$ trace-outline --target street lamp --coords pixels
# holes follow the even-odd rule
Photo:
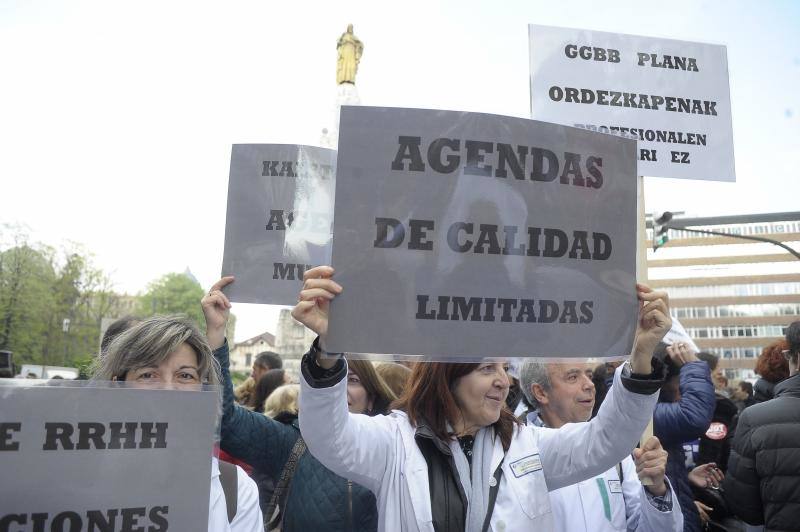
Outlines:
[[[669,229],[667,225],[673,217],[673,213],[666,210],[665,212],[654,215],[653,224],[653,251],[655,251],[666,244],[669,239],[668,233]]]
[[[67,342],[67,336],[69,332],[71,320],[68,318],[64,318],[62,322],[62,328],[64,343],[64,355],[62,361],[62,366],[66,365],[68,347]]]
[[[678,223],[672,221],[673,213],[666,211],[659,216],[658,220],[654,219],[653,226],[654,230],[653,243],[654,251],[665,244],[668,239],[666,233],[668,229],[680,230],[692,233],[705,234],[749,240],[769,243],[780,247],[792,254],[795,258],[800,259],[800,253],[782,242],[768,238],[749,235],[745,235],[702,229],[696,229],[683,226]],[[660,232],[661,238],[659,237]]]

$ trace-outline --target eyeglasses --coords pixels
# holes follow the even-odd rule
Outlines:
[[[793,351],[791,350],[782,350],[781,353],[787,361],[790,361],[793,357]]]

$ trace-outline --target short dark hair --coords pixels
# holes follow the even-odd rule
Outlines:
[[[754,392],[752,383],[751,383],[747,381],[740,381],[739,385],[740,389],[748,394],[748,396],[752,397]]]
[[[696,355],[700,360],[706,362],[709,367],[711,372],[714,372],[717,368],[719,361],[719,357],[712,353],[704,351],[699,351]]]
[[[132,327],[142,320],[138,317],[129,315],[120,318],[111,323],[103,335],[100,348],[101,354],[105,354],[111,342],[118,336]]]
[[[793,321],[786,330],[785,337],[786,340],[789,345],[789,349],[794,355],[800,351],[800,321]]]
[[[673,377],[680,375],[680,367],[677,366],[667,352],[669,345],[662,341],[655,347],[653,354],[653,358],[664,364],[666,371],[665,379],[668,380]]]
[[[254,361],[254,365],[264,367],[268,369],[281,369],[283,365],[283,361],[279,354],[269,351],[264,351],[257,355]]]
[[[270,369],[264,374],[256,384],[254,392],[251,396],[249,404],[253,411],[260,413],[264,413],[264,402],[274,390],[286,383],[285,380],[285,370],[281,369]]]

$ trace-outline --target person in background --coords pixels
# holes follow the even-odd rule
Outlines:
[[[251,401],[252,396],[254,393],[256,384],[252,377],[248,376],[243,382],[235,387],[234,394],[235,401],[242,406],[247,406]]]
[[[739,410],[732,399],[721,394],[719,389],[715,389],[715,404],[711,422],[704,434],[692,441],[684,443],[684,447],[692,446],[692,457],[687,456],[686,468],[691,469],[697,466],[709,463],[713,463],[724,473],[727,469],[728,458],[730,453],[730,447],[735,430]],[[713,377],[718,370],[719,357],[711,353],[702,351],[697,353],[698,358],[707,363]]]
[[[510,385],[508,394],[506,398],[506,405],[511,412],[516,412],[521,403],[522,398],[524,395],[520,387],[519,379],[513,375],[509,374],[509,379]]]
[[[101,356],[105,354],[110,343],[118,336],[133,326],[141,322],[141,318],[131,315],[127,315],[116,320],[109,325],[103,335],[101,342],[100,350]]]
[[[254,409],[256,388],[261,379],[268,371],[282,369],[283,362],[281,357],[276,353],[269,351],[265,351],[258,354],[254,360],[250,374],[244,382],[235,388],[234,392],[235,400],[242,405]],[[263,397],[261,402],[257,404],[263,404]]]
[[[290,417],[296,418],[298,413],[299,384],[286,384],[277,388],[267,399],[264,406],[265,409],[264,414],[271,418],[284,424],[290,421]]]
[[[755,373],[761,377],[754,384],[753,398],[756,404],[773,398],[775,385],[789,377],[789,368],[787,359],[782,354],[784,351],[789,350],[789,345],[784,338],[767,346],[763,349],[756,362]]]
[[[201,302],[207,325],[207,335],[221,369],[221,384],[223,388],[221,431],[221,449],[251,465],[260,488],[264,478],[274,483],[274,491],[270,492],[268,483],[260,495],[268,530],[279,529],[285,532],[339,531],[356,532],[373,532],[377,530],[378,515],[374,495],[364,487],[336,474],[324,466],[307,450],[296,418],[288,416],[285,423],[247,409],[234,403],[228,347],[225,332],[231,306],[222,289],[235,280],[228,275],[217,282]],[[355,414],[375,415],[384,412],[396,397],[377,374],[369,361],[351,360],[347,378],[347,402],[349,410]],[[282,485],[280,479],[285,475],[287,481]]]
[[[712,381],[715,387],[715,391],[716,393],[725,397],[730,398],[732,391],[731,387],[730,387],[728,378],[720,371],[716,373],[712,373]]]
[[[255,412],[264,413],[264,403],[271,393],[280,386],[291,382],[291,377],[284,369],[272,369],[262,374],[256,385],[254,392],[251,396],[249,403],[244,406]]]
[[[710,424],[704,434],[683,444],[686,468],[689,472],[688,478],[701,524],[706,528],[713,525],[719,526],[729,515],[728,509],[717,490],[727,468],[731,445],[735,431],[738,413],[738,409],[733,400],[721,394],[719,389],[715,389],[714,410]],[[719,357],[713,353],[701,351],[696,354],[698,358],[707,364],[712,376],[719,373]]]
[[[616,368],[624,362],[617,360],[614,361],[608,361],[604,363],[606,370],[606,376],[605,380],[606,384],[606,388],[609,388],[613,382],[613,378]]]
[[[701,524],[699,512],[695,503],[686,468],[683,443],[697,439],[707,431],[712,419],[716,400],[709,365],[699,359],[687,344],[681,342],[668,346],[662,343],[656,347],[655,356],[665,361],[668,368],[667,381],[663,387],[653,416],[654,433],[668,453],[668,458],[666,474],[674,491],[677,495],[684,519],[684,531],[689,532],[700,532]]]
[[[652,359],[653,349],[671,326],[667,296],[639,284],[636,291],[640,306],[631,360],[616,372],[616,383],[597,417],[589,423],[568,424],[556,430],[520,425],[504,403],[510,386],[508,364],[494,360],[477,363],[416,363],[410,382],[391,415],[370,417],[350,413],[346,403],[348,362],[336,354],[325,355],[329,303],[343,288],[332,279],[333,268],[321,265],[304,272],[304,283],[292,316],[319,335],[301,362],[300,420],[304,438],[317,459],[340,474],[366,485],[378,496],[380,531],[504,531],[551,530],[553,525],[548,490],[568,486],[610,468],[630,451],[646,426],[660,387],[663,367]],[[387,313],[392,311],[391,301],[386,301]]]
[[[219,385],[219,369],[206,338],[190,320],[177,316],[157,316],[137,323],[117,335],[108,345],[103,356],[97,359],[94,374],[94,380],[111,381],[122,381],[141,387],[169,385],[181,389],[193,389],[197,384]],[[209,532],[263,532],[263,521],[258,502],[258,491],[255,483],[240,467],[223,463],[211,456],[211,481],[208,528]],[[236,501],[235,513],[230,519],[226,502],[231,498]],[[229,478],[232,482],[223,482],[223,477]],[[226,491],[230,485],[232,491]]]
[[[391,389],[395,395],[399,397],[405,388],[412,371],[407,367],[398,363],[384,362],[376,365],[375,369],[377,373],[381,378]]]
[[[256,384],[266,372],[270,370],[282,369],[283,365],[283,361],[279,354],[269,351],[265,351],[258,354],[254,360],[251,373],[251,377],[255,380]]]
[[[591,415],[592,418],[596,416],[598,411],[608,392],[607,373],[608,371],[606,363],[602,363],[593,369],[591,379],[595,388],[595,399]]]
[[[732,396],[732,400],[740,413],[746,408],[757,403],[753,398],[753,385],[749,382],[743,380],[738,382],[738,386],[736,387]]]
[[[633,450],[634,458],[628,455],[614,467],[590,479],[549,492],[556,531],[573,532],[632,531],[679,532],[683,530],[682,512],[665,476],[667,455],[656,438],[652,437],[642,448]],[[530,359],[523,366],[521,372],[521,385],[528,402],[536,408],[527,414],[526,424],[557,429],[568,423],[583,423],[590,420],[595,401],[594,373],[590,364],[578,361],[558,364],[544,364]],[[639,479],[638,471],[646,469],[653,484],[644,487]],[[653,458],[646,463],[642,460],[645,450],[652,451]]]
[[[749,407],[741,413],[730,459],[728,473],[723,483],[724,495],[730,508],[743,520],[751,525],[764,525],[765,531],[779,531],[800,530],[800,321],[795,321],[786,330],[786,340],[789,347],[783,353],[788,363],[790,377],[775,386],[773,399]]]

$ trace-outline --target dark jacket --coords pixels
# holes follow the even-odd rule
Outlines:
[[[678,498],[684,518],[684,532],[700,532],[701,526],[688,477],[682,443],[701,437],[710,425],[716,402],[714,389],[708,365],[701,361],[687,363],[680,368],[679,387],[681,397],[678,402],[658,402],[654,414],[654,433],[659,439],[663,447],[668,453],[666,474]]]
[[[299,459],[287,498],[283,530],[287,532],[338,531],[377,531],[377,513],[376,500],[372,492],[331,472],[306,451]],[[223,402],[223,415],[221,425],[221,448],[228,453],[249,463],[257,473],[271,477],[277,483],[294,445],[300,435],[296,420],[290,424],[284,424],[235,404],[229,369],[229,356],[227,343],[213,353],[222,368]]]
[[[749,407],[740,415],[729,463],[728,473],[723,484],[726,499],[731,509],[743,520],[754,525],[765,524],[765,531],[800,531],[800,373],[775,386],[775,399]]]
[[[464,531],[466,523],[467,498],[460,481],[452,453],[448,445],[435,436],[429,427],[421,424],[416,431],[415,439],[420,450],[425,458],[428,468],[428,477],[430,485],[432,517],[435,532],[449,532]]]
[[[696,464],[700,465],[712,462],[717,464],[724,474],[727,470],[728,460],[738,417],[738,408],[731,400],[719,394],[715,395],[715,407],[710,428],[699,438],[699,450]]]
[[[753,398],[757,404],[758,403],[770,400],[774,397],[774,392],[775,384],[763,378],[759,378],[754,385],[754,391]]]

